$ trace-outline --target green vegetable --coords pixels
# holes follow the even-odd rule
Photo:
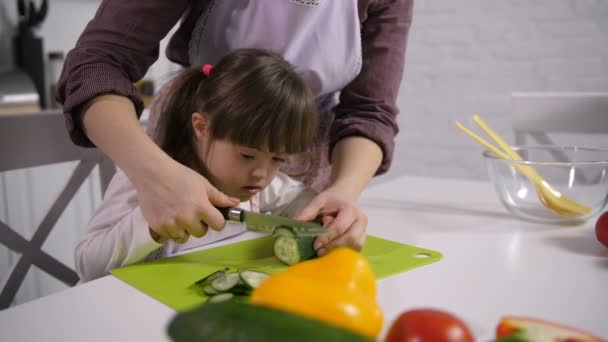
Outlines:
[[[274,237],[284,236],[291,237],[297,237],[295,232],[294,232],[292,228],[283,226],[281,226],[274,229],[272,235]]]
[[[230,293],[222,293],[215,295],[211,296],[208,300],[208,303],[217,303],[230,300],[234,298],[234,294]]]
[[[313,247],[314,237],[310,236],[296,236],[298,237],[284,235],[280,235],[274,240],[273,249],[274,255],[283,263],[287,265],[291,265],[311,258],[317,255]]]
[[[204,286],[209,284],[214,280],[224,275],[228,270],[228,268],[223,268],[201,279],[194,283],[197,285],[204,287]]]
[[[244,270],[239,273],[240,278],[243,282],[251,288],[256,288],[266,279],[270,276],[268,273],[256,271],[246,270]]]
[[[225,292],[230,290],[238,284],[240,280],[239,273],[229,273],[215,279],[211,282],[211,286],[218,292]]]
[[[507,335],[500,337],[493,342],[533,342],[522,332],[518,331],[509,335]]]
[[[219,342],[262,341],[278,341],[301,342],[315,341],[336,342],[372,342],[369,338],[313,320],[282,311],[229,300],[223,302],[205,304],[187,312],[180,313],[170,322],[168,333],[172,340],[176,342],[215,341]]]
[[[203,287],[203,292],[204,294],[209,296],[219,294],[220,292],[216,290],[215,290],[210,284]]]
[[[249,296],[254,288],[257,288],[264,280],[270,276],[268,273],[250,270],[247,269],[235,272],[228,272],[228,267],[215,272],[196,282],[193,286],[198,292],[210,297],[210,300],[231,299],[233,296],[220,296],[219,299],[214,297],[224,294],[230,294],[234,296]]]

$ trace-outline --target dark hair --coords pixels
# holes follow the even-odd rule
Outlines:
[[[306,151],[315,136],[318,122],[318,115],[313,96],[307,86],[291,65],[277,54],[259,49],[241,49],[230,53],[223,57],[210,73],[209,77],[205,77],[200,67],[194,67],[184,70],[177,78],[172,81],[170,93],[161,111],[156,139],[161,148],[177,161],[190,166],[198,164],[194,147],[194,134],[191,119],[192,112],[204,112],[208,114],[210,122],[209,130],[211,139],[225,139],[233,143],[255,148],[267,148],[270,152],[293,153]]]

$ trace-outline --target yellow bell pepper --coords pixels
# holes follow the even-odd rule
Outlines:
[[[291,266],[284,272],[272,276],[263,282],[251,295],[250,302],[255,304],[289,312],[337,326],[371,338],[376,338],[381,331],[383,320],[383,314],[376,300],[376,288],[375,277],[367,260],[359,253],[347,248],[338,248],[320,258],[307,261]]]

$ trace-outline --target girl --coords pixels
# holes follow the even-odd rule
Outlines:
[[[244,209],[271,213],[277,215],[294,216],[317,194],[278,171],[289,154],[305,151],[311,143],[315,135],[318,117],[314,100],[307,86],[287,62],[277,55],[262,50],[244,49],[227,54],[216,67],[191,68],[184,71],[173,82],[172,91],[164,105],[154,137],[159,146],[171,157],[195,172],[201,174],[220,191],[241,202],[240,207]],[[172,224],[152,228],[146,221],[139,206],[137,191],[120,169],[110,183],[102,203],[91,220],[87,231],[78,243],[76,250],[76,269],[82,281],[86,281],[106,275],[111,269],[147,260],[169,256],[178,252],[239,234],[246,230],[241,223],[227,222],[221,231],[210,230],[200,222],[186,222],[178,217],[191,217],[186,213],[177,213],[178,220]]]

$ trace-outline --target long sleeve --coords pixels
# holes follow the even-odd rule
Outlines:
[[[105,276],[111,269],[135,263],[144,260],[153,252],[163,246],[153,240],[149,233],[149,227],[141,212],[137,202],[137,195],[135,189],[124,173],[118,170],[109,185],[101,206],[97,209],[89,223],[87,232],[80,238],[75,251],[75,258],[76,270],[82,282]]]
[[[307,188],[304,184],[293,179],[283,173],[278,173],[269,186],[262,191],[259,198],[260,211],[264,213],[270,213],[274,215],[289,217],[295,217],[317,194],[314,190]]]
[[[363,136],[377,143],[383,151],[383,161],[376,174],[387,172],[392,160],[394,149],[394,138],[398,131],[396,119],[398,112],[396,101],[403,72],[407,37],[412,20],[413,0],[378,0],[374,1],[359,1],[360,7],[361,30],[363,58],[361,72],[354,80],[340,92],[340,102],[335,109],[336,118],[331,128],[330,151],[340,139],[351,136]]]
[[[133,101],[138,116],[143,109],[143,102],[132,83],[142,78],[150,66],[158,59],[160,41],[178,21],[188,7],[189,0],[152,0],[140,1],[104,0],[80,37],[74,49],[69,52],[58,85],[58,99],[63,105],[68,130],[74,143],[84,146],[92,146],[92,142],[86,137],[82,127],[80,110],[83,104],[98,95],[111,93],[127,97]]]

